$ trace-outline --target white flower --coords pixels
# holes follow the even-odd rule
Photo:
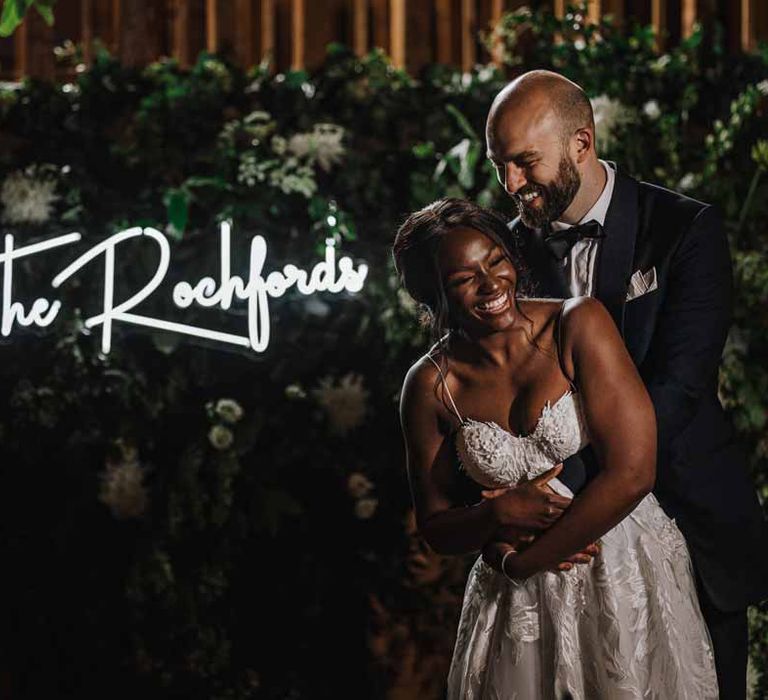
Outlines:
[[[55,194],[56,180],[50,177],[40,177],[42,169],[32,166],[24,171],[17,171],[7,176],[4,181],[0,190],[0,199],[4,208],[2,217],[4,221],[11,224],[30,223],[41,224],[46,222],[50,218],[52,205],[59,197]]]
[[[583,51],[586,47],[586,43],[584,39],[583,38],[579,38],[574,41],[574,48],[578,51]]]
[[[139,517],[145,512],[148,500],[146,490],[143,484],[144,470],[135,458],[127,461],[115,462],[107,462],[105,471],[100,475],[101,481],[99,500],[109,507],[114,517],[122,519]]]
[[[332,431],[343,436],[352,429],[360,425],[364,421],[368,391],[363,388],[363,379],[361,375],[347,373],[336,386],[331,377],[325,377],[321,379],[318,387],[312,391],[312,395],[325,410],[329,419]]]
[[[307,397],[306,393],[301,385],[296,383],[294,383],[287,386],[284,391],[285,397],[292,400],[303,399]]]
[[[760,82],[756,85],[757,90],[763,95],[768,95],[768,79],[767,79]]]
[[[696,176],[692,173],[686,173],[680,180],[677,185],[678,189],[684,192],[690,190],[694,188],[696,184]]]
[[[658,102],[655,100],[648,100],[643,107],[643,111],[646,116],[650,119],[655,120],[660,116],[661,112]]]
[[[755,665],[751,657],[748,658],[747,673],[747,700],[757,700],[757,694],[759,682],[761,677],[761,673]]]
[[[229,428],[220,424],[213,425],[208,434],[208,438],[212,446],[216,449],[221,450],[225,450],[232,446],[234,439],[234,434]]]
[[[342,161],[345,151],[344,147],[341,142],[344,135],[344,128],[338,125],[327,123],[315,124],[313,131],[295,134],[288,140],[287,147],[289,151],[299,158],[306,158],[313,162],[317,162],[320,167],[327,172],[336,164]]]
[[[355,502],[355,513],[358,518],[363,519],[368,519],[375,513],[378,503],[378,499],[368,498],[363,498]]]
[[[220,416],[224,421],[231,424],[237,422],[242,418],[244,411],[238,402],[232,399],[221,399],[216,403],[215,410],[216,414]]]
[[[598,150],[608,150],[614,146],[616,142],[615,132],[620,127],[633,121],[632,111],[618,100],[611,99],[605,94],[591,99],[594,116],[597,145]]]
[[[350,494],[353,498],[359,499],[365,496],[370,492],[374,485],[365,475],[359,472],[355,472],[349,475],[347,483],[347,487]]]
[[[274,153],[278,155],[283,155],[287,148],[287,143],[286,139],[278,135],[274,135],[271,140],[271,147]]]

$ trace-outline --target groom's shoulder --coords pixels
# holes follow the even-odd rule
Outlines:
[[[638,184],[641,207],[651,213],[657,212],[662,215],[673,215],[685,219],[693,219],[703,210],[713,206],[707,203],[660,185],[639,180]]]

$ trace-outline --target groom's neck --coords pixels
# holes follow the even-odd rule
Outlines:
[[[595,204],[605,188],[607,181],[607,175],[601,162],[596,158],[581,172],[581,185],[570,205],[560,217],[560,221],[573,225],[579,223],[584,216]]]

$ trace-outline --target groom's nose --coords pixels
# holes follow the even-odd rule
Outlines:
[[[527,183],[524,170],[515,165],[512,161],[505,164],[504,175],[504,189],[509,195],[513,195]]]

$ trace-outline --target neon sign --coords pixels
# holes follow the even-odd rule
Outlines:
[[[114,234],[86,251],[53,278],[52,287],[57,289],[78,271],[100,256],[104,257],[104,281],[102,311],[83,322],[88,329],[101,325],[101,350],[105,355],[111,351],[113,325],[119,323],[175,332],[248,348],[261,353],[269,346],[271,330],[269,299],[280,297],[292,287],[305,296],[323,291],[358,293],[362,288],[369,268],[363,263],[355,267],[351,257],[342,257],[337,260],[334,239],[325,239],[325,257],[308,272],[290,263],[264,276],[264,266],[267,256],[267,241],[259,234],[251,239],[249,275],[247,283],[241,276],[231,274],[230,234],[232,225],[222,221],[220,228],[220,272],[218,281],[211,277],[203,277],[193,285],[186,281],[178,282],[173,288],[172,299],[176,307],[185,309],[191,306],[230,308],[234,298],[247,302],[248,336],[243,336],[151,317],[133,312],[135,307],[150,296],[163,282],[170,265],[170,245],[164,234],[153,228],[133,227]],[[21,302],[12,300],[13,261],[17,259],[81,241],[81,233],[72,233],[15,249],[13,235],[6,233],[4,251],[0,256],[0,262],[3,266],[3,290],[1,332],[3,337],[9,337],[15,325],[46,327],[54,321],[61,309],[61,301],[38,297],[27,311]],[[138,237],[153,241],[159,249],[160,259],[152,279],[128,299],[115,303],[115,255],[117,247],[124,242]]]

